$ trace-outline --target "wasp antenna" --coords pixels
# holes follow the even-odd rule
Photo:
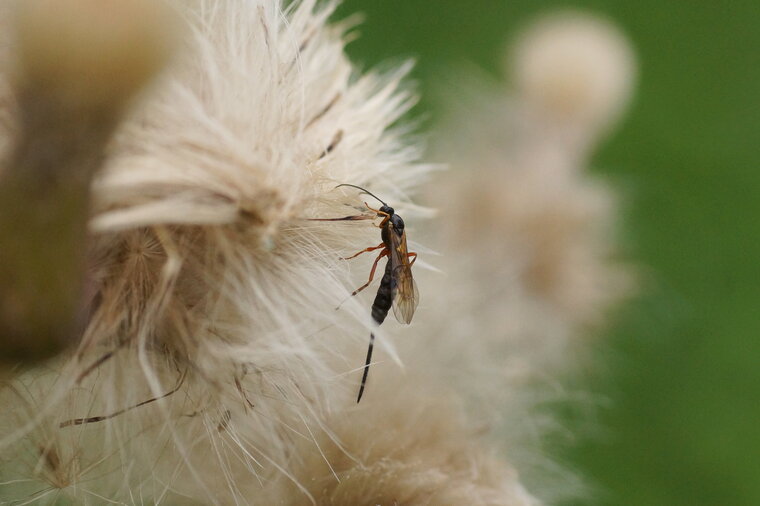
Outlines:
[[[350,184],[340,184],[335,187],[336,188],[346,186],[351,187],[362,190],[365,193],[371,196],[376,199],[383,204],[387,206],[387,204],[376,196],[367,190],[363,188],[356,185]]]

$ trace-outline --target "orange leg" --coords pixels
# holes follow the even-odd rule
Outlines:
[[[389,214],[376,209],[372,208],[365,202],[365,206],[370,210],[374,212],[378,215],[384,216],[383,220],[381,222],[378,226],[378,228],[382,228],[387,222],[390,218]]]
[[[343,260],[346,260],[354,258],[360,255],[361,254],[379,249],[385,246],[384,243],[380,243],[378,246],[366,248],[367,249],[362,250],[355,254],[349,257],[342,257],[339,259]]]
[[[407,254],[407,257],[413,257],[413,258],[410,264],[410,268],[413,265],[417,258],[417,253],[415,252],[411,252]]]
[[[372,268],[369,276],[369,280],[363,285],[357,289],[353,292],[352,292],[351,296],[354,296],[367,287],[372,282],[379,260],[390,253],[388,249],[384,249],[378,256],[375,261]]]

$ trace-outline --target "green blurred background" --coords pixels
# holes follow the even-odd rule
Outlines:
[[[575,7],[604,15],[616,22],[632,40],[639,57],[640,79],[634,102],[622,125],[594,157],[594,170],[617,185],[624,197],[623,246],[626,256],[641,266],[645,281],[642,295],[622,310],[613,326],[595,347],[599,370],[587,377],[587,385],[601,402],[594,420],[569,418],[565,422],[576,433],[592,432],[569,447],[555,449],[555,455],[581,471],[594,488],[591,496],[575,503],[598,505],[760,505],[760,315],[760,243],[757,231],[760,199],[760,2],[682,2],[603,0],[571,3],[529,0],[345,0],[338,17],[359,11],[366,15],[360,38],[348,47],[352,58],[368,67],[400,56],[418,59],[415,75],[424,98],[413,114],[427,118],[424,124],[431,127],[442,110],[433,98],[450,77],[449,70],[471,62],[497,77],[503,63],[504,45],[522,25],[539,14],[556,7]]]

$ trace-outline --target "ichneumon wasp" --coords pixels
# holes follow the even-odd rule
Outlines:
[[[335,188],[344,186],[356,188],[378,200],[383,205],[378,209],[374,209],[365,202],[365,206],[383,220],[377,225],[381,230],[381,244],[366,248],[351,256],[341,259],[348,260],[367,252],[381,250],[374,262],[367,282],[351,293],[353,297],[369,286],[373,280],[379,261],[387,256],[385,271],[372,306],[372,318],[379,325],[383,323],[391,307],[397,320],[403,324],[410,324],[419,300],[419,295],[411,270],[418,253],[408,252],[404,221],[390,206],[366,189],[352,184],[340,184]],[[375,335],[371,332],[364,370],[357,399],[357,403],[361,400],[367,380],[374,345]],[[315,219],[315,221],[337,221],[366,219],[365,215],[337,218]]]

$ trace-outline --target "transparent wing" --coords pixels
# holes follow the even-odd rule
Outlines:
[[[408,325],[411,321],[419,301],[419,295],[417,287],[412,275],[410,262],[408,256],[405,231],[400,236],[393,231],[389,234],[391,237],[390,260],[391,260],[393,280],[392,288],[393,312],[398,322]]]
[[[393,299],[393,311],[397,321],[403,324],[410,324],[419,301],[419,295],[416,283],[411,275],[411,269],[400,266],[395,277],[397,281],[395,288],[395,293]]]

